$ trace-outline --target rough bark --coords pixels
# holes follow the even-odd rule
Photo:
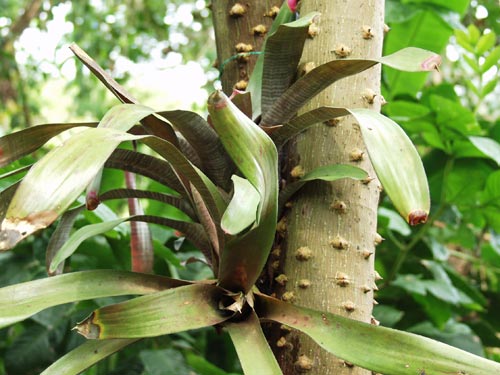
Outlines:
[[[373,303],[374,269],[373,255],[375,239],[379,185],[377,179],[365,184],[359,181],[345,180],[335,183],[311,183],[294,200],[293,205],[286,214],[286,231],[284,221],[278,226],[283,240],[272,253],[268,275],[277,295],[300,305],[343,315],[370,323]],[[384,0],[303,0],[300,12],[321,11],[320,33],[306,44],[302,61],[318,64],[338,58],[334,51],[343,45],[352,51],[350,57],[379,57],[382,51]],[[236,1],[214,0],[212,5],[219,69],[223,65],[222,83],[224,92],[229,93],[237,82],[248,79],[256,57],[246,60],[227,60],[237,53],[235,46],[240,42],[254,45],[254,51],[259,51],[264,38],[252,33],[252,28],[261,23],[269,26],[272,18],[263,16],[278,2],[263,0],[242,3],[247,9],[242,17],[233,17],[229,14]],[[286,179],[293,167],[300,165],[306,172],[320,165],[339,163],[352,163],[368,171],[371,177],[375,175],[365,152],[361,161],[353,161],[353,151],[364,150],[360,133],[352,117],[328,125],[320,124],[290,143],[287,157],[283,164]],[[345,374],[368,375],[367,371],[352,367],[328,354],[311,341],[296,333],[277,329],[271,331],[270,337],[284,374],[308,373],[315,374]],[[307,105],[309,109],[324,105],[371,108],[376,110],[380,109],[380,94],[371,105],[365,97],[380,91],[380,67],[375,67],[364,73],[338,82]],[[311,249],[313,257],[307,261],[297,259],[296,250],[302,247]],[[339,235],[349,244],[346,249],[335,249],[332,245]],[[283,277],[273,281],[282,271],[288,279],[285,289],[279,286],[284,283]],[[365,39],[367,25],[373,37]],[[281,257],[281,264],[276,260]]]
[[[282,296],[296,304],[334,313],[367,322],[371,320],[373,303],[374,269],[374,244],[376,237],[377,208],[379,197],[379,183],[376,179],[368,183],[347,179],[333,183],[319,182],[310,184],[294,199],[293,204],[286,216],[286,233],[282,249],[285,254],[284,272],[288,280],[286,287],[287,294]],[[339,52],[350,50],[352,58],[378,57],[382,52],[384,0],[311,0],[302,2],[301,13],[306,14],[311,11],[322,12],[319,34],[307,42],[302,59],[304,63],[313,62],[317,65],[341,57]],[[357,165],[375,176],[365,151],[359,129],[352,117],[346,117],[337,122],[318,125],[297,138],[289,147],[288,172],[298,165],[306,172],[320,165],[343,163]],[[365,370],[353,367],[320,349],[313,341],[295,332],[287,334],[282,330],[282,338],[277,353],[285,375],[307,372],[320,375],[333,374],[371,374]],[[363,107],[380,110],[380,95],[375,96],[374,103],[370,104],[369,96],[380,91],[380,67],[375,67],[361,74],[339,81],[318,96],[308,105],[308,109],[326,105],[343,106],[353,108]],[[311,249],[312,257],[306,261],[296,250],[305,247]],[[355,161],[360,155],[360,150],[364,152],[361,160]]]
[[[258,55],[251,55],[246,58],[236,58],[237,54],[243,51],[237,50],[236,46],[241,43],[252,46],[251,52],[256,52],[260,51],[266,34],[254,31],[255,26],[263,25],[268,31],[273,19],[270,14],[272,7],[280,2],[273,0],[246,1],[224,0],[214,0],[212,3],[212,10],[218,59],[217,64],[218,69],[223,72],[221,78],[223,90],[226,94],[230,94],[235,86],[242,91],[246,88],[245,83],[247,83]],[[244,12],[240,15],[234,11],[238,10],[238,4]]]

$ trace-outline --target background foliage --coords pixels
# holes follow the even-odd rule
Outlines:
[[[387,101],[383,111],[403,126],[421,152],[430,183],[433,209],[429,223],[411,230],[384,198],[379,213],[379,231],[386,240],[378,249],[376,267],[384,279],[380,282],[375,316],[384,325],[424,335],[500,361],[500,317],[495,313],[500,306],[500,123],[498,119],[498,77],[500,12],[497,1],[387,0],[386,21],[391,28],[385,40],[385,55],[408,45],[426,48],[447,56],[440,73],[427,80],[425,75],[410,75],[384,68],[382,93]],[[179,64],[196,59],[210,75],[215,49],[211,42],[210,14],[204,1],[141,1],[115,2],[14,1],[4,0],[0,2],[0,41],[2,54],[0,76],[0,117],[4,132],[39,123],[37,114],[43,112],[45,97],[40,95],[42,89],[68,61],[58,59],[41,61],[28,53],[22,42],[24,33],[50,28],[50,24],[64,8],[67,30],[59,44],[75,41],[122,83],[133,77],[119,66],[124,58],[134,62],[147,62],[175,57]],[[140,341],[88,370],[86,374],[224,374],[241,372],[233,349],[225,335],[210,329]],[[94,309],[119,299],[89,301],[51,309],[0,331],[0,374],[35,374],[83,340],[69,329]],[[96,268],[130,269],[128,225],[123,225],[106,234],[85,241],[68,263],[68,270],[75,271]],[[155,244],[155,273],[190,279],[209,277],[209,270],[200,263],[185,262],[199,253],[178,234],[152,227]],[[45,276],[45,250],[51,233],[50,229],[21,243],[14,251],[0,254],[0,287]],[[70,96],[69,112],[73,119],[89,113],[97,119],[114,103],[80,64],[75,64],[74,78],[57,96]],[[86,212],[78,217],[77,227],[102,221],[104,217],[119,215],[124,208],[110,202],[93,212]],[[40,5],[23,29],[20,9]],[[124,180],[121,172],[110,170],[105,180]],[[152,204],[145,207],[146,212],[154,214],[166,207]],[[146,189],[156,188],[152,182],[138,181]],[[161,214],[176,218],[181,214],[173,210]],[[3,187],[14,179],[3,179]],[[21,163],[28,164],[33,160],[25,158]],[[225,350],[216,353],[215,346]],[[59,119],[54,112],[52,121]]]

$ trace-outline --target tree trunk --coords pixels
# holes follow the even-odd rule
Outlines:
[[[288,279],[285,298],[299,305],[330,312],[369,323],[372,317],[374,278],[374,250],[376,238],[377,209],[381,184],[376,179],[369,182],[346,179],[334,183],[320,182],[311,183],[298,194],[285,218],[287,230],[282,250],[286,249],[284,263],[284,273]],[[307,42],[302,59],[303,63],[312,62],[316,65],[347,55],[351,58],[372,58],[381,56],[384,24],[384,0],[332,0],[326,1],[310,0],[302,2],[301,13],[306,14],[311,11],[319,11],[321,15],[318,35]],[[320,124],[300,136],[289,146],[288,171],[297,170],[309,171],[320,165],[343,163],[361,167],[374,177],[375,175],[365,150],[359,129],[353,118],[349,116],[326,124]],[[295,332],[285,335],[282,331],[281,348],[278,352],[278,357],[285,374],[308,372],[319,375],[334,374],[371,374],[367,370],[353,367],[329,354],[308,338]],[[363,107],[380,110],[380,65],[363,73],[339,81],[312,100],[305,110],[327,105],[354,108]],[[302,254],[312,254],[309,259]]]
[[[252,52],[260,51],[267,32],[273,20],[272,8],[277,2],[272,0],[245,1],[225,0],[212,0],[212,11],[216,40],[218,62],[217,67],[221,73],[221,78],[223,90],[226,94],[231,94],[233,88],[245,90],[249,77],[257,59],[256,55],[237,58],[237,53]]]
[[[334,183],[319,182],[309,184],[294,199],[293,205],[285,217],[287,229],[279,251],[274,251],[271,259],[276,267],[276,258],[281,254],[280,268],[286,277],[282,276],[274,284],[276,294],[293,303],[346,316],[367,322],[371,321],[373,301],[374,273],[374,243],[376,239],[377,209],[380,187],[377,179],[367,182],[344,180]],[[352,50],[350,57],[368,58],[380,56],[382,52],[384,4],[383,0],[303,0],[300,14],[306,14],[311,11],[322,12],[319,34],[307,42],[303,57],[303,63],[313,62],[317,65],[338,58]],[[251,30],[261,23],[268,27],[272,19],[266,15],[276,3],[266,0],[240,3],[246,8],[243,15],[230,15],[236,1],[214,0],[212,6],[219,68],[223,70],[222,81],[224,91],[229,94],[235,85],[247,80],[256,59],[232,59],[238,52],[235,46],[239,43],[252,44],[253,51],[260,51],[264,38]],[[317,166],[340,163],[353,164],[367,170],[370,176],[375,176],[364,149],[359,129],[351,116],[336,122],[320,124],[290,143],[284,169],[287,177],[295,166],[301,166],[306,173]],[[302,335],[275,330],[271,340],[284,374],[294,374],[308,371],[312,374],[370,374],[359,368],[354,368],[328,354]],[[318,96],[308,105],[308,109],[326,105],[380,109],[380,95],[372,96],[380,91],[380,67],[375,67],[364,73],[340,81]],[[310,248],[313,257],[308,260],[299,253]],[[286,289],[279,289],[287,278]],[[273,277],[280,277],[280,270]]]

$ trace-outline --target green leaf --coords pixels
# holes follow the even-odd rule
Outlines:
[[[329,313],[316,311],[293,305],[259,294],[257,298],[257,313],[261,319],[274,321],[299,330],[308,335],[322,347],[338,357],[361,367],[388,375],[413,375],[423,372],[433,374],[457,374],[461,373],[479,375],[491,375],[500,371],[500,363],[490,361],[439,342],[420,336],[379,326],[375,326]]]
[[[477,26],[476,26],[472,23],[470,24],[469,24],[467,28],[469,35],[469,40],[470,40],[472,45],[476,45],[478,42],[481,35],[481,33]]]
[[[481,201],[484,205],[492,205],[496,206],[500,209],[500,170],[498,170],[488,175],[486,182],[486,186],[482,194]]]
[[[456,0],[452,1],[444,0],[412,0],[410,1],[404,1],[405,3],[408,2],[419,4],[430,4],[449,9],[455,12],[462,14],[466,11],[469,5],[469,0]]]
[[[55,272],[60,264],[66,259],[73,254],[83,241],[102,233],[109,231],[125,221],[136,221],[153,223],[172,227],[184,233],[186,237],[193,241],[203,253],[209,257],[209,252],[210,246],[207,241],[207,239],[199,224],[180,221],[165,218],[146,215],[137,215],[124,218],[120,218],[114,220],[85,226],[76,231],[57,251],[53,257],[49,267],[49,273]]]
[[[145,106],[137,104],[121,104],[113,107],[105,114],[99,123],[98,127],[103,128],[111,128],[125,132],[129,131],[132,127],[135,124],[145,117],[154,113],[154,110]]]
[[[185,353],[186,360],[189,365],[197,374],[202,375],[239,375],[232,373],[228,373],[206,360],[203,356],[195,354],[191,352]]]
[[[263,42],[262,49],[263,53],[260,53],[258,57],[252,73],[249,80],[247,90],[245,90],[251,94],[252,108],[253,114],[250,116],[254,119],[261,115],[261,107],[262,81],[264,61],[264,57],[266,50],[266,41]],[[294,15],[293,13],[284,1],[272,25],[266,40],[277,30],[280,25],[288,23],[292,20]]]
[[[231,317],[218,309],[218,302],[224,292],[215,285],[205,284],[192,284],[136,298],[120,303],[104,307],[95,311],[87,318],[74,328],[88,339],[131,338],[152,337],[220,324]]]
[[[4,136],[0,138],[0,167],[4,166],[18,159],[35,151],[39,148],[46,142],[55,136],[66,130],[81,126],[88,127],[96,127],[98,122],[87,122],[85,123],[49,124],[33,126]]]
[[[430,102],[431,107],[436,113],[436,120],[439,126],[446,127],[449,134],[451,134],[446,136],[454,140],[457,133],[465,136],[481,134],[481,129],[473,112],[462,105],[459,101],[451,100],[442,96],[436,95],[431,95]]]
[[[187,282],[171,279],[164,277],[112,270],[98,270],[77,272],[8,286],[0,289],[0,328],[25,319],[38,312],[49,307],[82,300],[121,295],[147,294],[173,287],[187,284]]]
[[[485,155],[493,160],[500,166],[500,143],[499,143],[493,139],[487,137],[471,136],[469,139],[475,147],[485,154]]]
[[[264,53],[264,59],[262,81],[262,91],[261,108],[262,114],[266,113],[276,99],[280,97],[288,88],[292,82],[296,74],[299,61],[302,54],[303,48],[305,41],[308,36],[308,28],[315,18],[319,18],[319,13],[313,12],[301,17],[296,21],[280,25],[275,32],[267,38]],[[256,114],[254,112],[254,119]]]
[[[130,150],[120,149],[116,149],[105,163],[105,168],[113,168],[133,172],[152,179],[183,195],[186,199],[190,199],[179,179],[168,162],[159,158]]]
[[[301,188],[309,181],[317,180],[330,181],[334,181],[345,178],[360,180],[367,178],[368,176],[367,172],[360,168],[354,166],[341,164],[333,164],[335,165],[320,166],[307,173],[298,181],[290,183],[280,192],[279,199],[279,204],[280,210],[284,207],[285,203]]]
[[[59,264],[53,271],[49,270],[54,257],[58,251],[68,240],[75,221],[85,207],[84,205],[81,205],[65,212],[62,216],[57,226],[50,239],[46,252],[46,267],[48,275],[52,276],[64,273],[63,272],[64,263],[62,260]]]
[[[469,66],[474,72],[479,74],[480,72],[479,62],[477,61],[475,57],[471,57],[466,55],[467,54],[463,54],[461,57],[464,59]]]
[[[9,374],[22,374],[33,373],[35,369],[48,364],[54,360],[54,348],[50,341],[51,333],[47,328],[39,325],[26,326],[26,330],[13,340],[13,342],[4,353],[3,357],[5,360],[5,368]]]
[[[491,31],[489,33],[485,34],[482,35],[479,39],[475,47],[475,52],[477,56],[481,56],[487,51],[493,47],[495,46],[496,41],[496,37],[495,32]]]
[[[122,103],[138,104],[138,101],[120,85],[104,70],[84,51],[77,45],[74,42],[69,48],[82,63],[89,68],[89,69]],[[175,145],[178,145],[178,140],[173,129],[164,121],[156,115],[150,115],[140,121],[148,131],[148,132],[168,141]]]
[[[232,341],[236,349],[243,370],[246,375],[282,375],[281,370],[267,341],[262,331],[259,320],[254,311],[252,311],[245,320],[226,324],[225,327],[228,331]]]
[[[142,350],[139,354],[140,357],[145,369],[145,373],[149,375],[162,375],[166,374],[187,375],[191,375],[192,373],[191,369],[187,365],[185,359],[179,351],[174,349],[165,349],[163,350]]]
[[[241,232],[257,221],[257,211],[260,200],[260,194],[249,181],[234,175],[231,178],[234,184],[234,194],[226,210],[223,215],[221,222],[222,229],[228,234],[235,235]]]
[[[388,104],[384,106],[384,110],[390,118],[397,122],[403,122],[415,120],[419,119],[426,116],[430,113],[429,107],[418,103],[407,101],[399,100],[387,103]]]
[[[190,204],[184,199],[170,194],[147,190],[131,189],[113,189],[100,194],[99,198],[102,202],[109,200],[116,199],[139,198],[152,200],[173,206],[180,210],[190,218],[195,220],[196,216]]]
[[[213,125],[228,153],[245,178],[250,182],[260,195],[260,202],[257,213],[256,225],[242,235],[229,239],[222,250],[218,277],[220,285],[228,290],[248,292],[259,276],[269,255],[274,238],[277,219],[278,191],[278,153],[274,144],[264,131],[242,112],[221,92],[216,92],[208,99],[208,107]]]
[[[468,33],[462,30],[458,29],[454,30],[455,37],[459,45],[468,51],[474,53],[474,47],[471,45]]]
[[[497,78],[493,78],[485,84],[481,91],[480,96],[482,98],[484,98],[488,95],[494,91],[498,83],[498,79]]]
[[[223,147],[216,133],[204,119],[196,113],[188,111],[175,110],[171,111],[160,112],[157,114],[169,120],[175,128],[182,134],[195,150],[199,157],[203,167],[202,169],[215,184],[224,188],[228,188],[228,182],[234,168]]]
[[[339,117],[347,115],[350,113],[346,108],[326,107],[320,107],[302,114],[294,118],[273,132],[271,136],[277,146],[281,146],[292,137],[306,130],[313,125]]]
[[[453,32],[453,28],[448,25],[435,11],[430,9],[420,11],[413,17],[403,22],[390,24],[391,30],[384,38],[384,54],[388,54],[399,50],[408,46],[412,46],[438,52],[443,51],[449,39]],[[386,97],[389,102],[394,98],[401,94],[407,94],[413,97],[420,91],[428,78],[428,74],[420,73],[413,73],[411,74],[384,67],[383,72],[385,82],[390,91]]]
[[[412,47],[407,47],[389,55],[383,56],[377,60],[385,65],[398,70],[408,72],[419,72],[436,70],[441,63],[441,57],[437,54],[420,48]]]
[[[364,109],[350,110],[359,123],[362,135],[375,171],[384,188],[395,207],[406,221],[412,225],[426,221],[430,208],[430,197],[426,174],[419,154],[406,134],[395,122],[377,112]]]
[[[129,345],[138,340],[136,339],[111,339],[109,340],[91,340],[87,341],[75,349],[66,354],[55,362],[41,373],[41,375],[59,375],[63,374],[68,375],[75,375],[79,374],[99,361]]]
[[[494,48],[486,57],[484,61],[481,65],[481,73],[483,74],[486,72],[495,65],[497,64],[500,59],[500,45]]]
[[[425,336],[453,346],[482,357],[484,357],[484,351],[481,343],[477,335],[472,331],[470,327],[463,323],[459,323],[453,320],[449,320],[442,329],[439,329],[429,322],[423,322],[409,328],[408,331],[417,334]]]
[[[122,141],[138,139],[139,137],[109,128],[89,128],[71,138],[61,146],[52,150],[33,166],[21,182],[13,197],[1,226],[0,237],[0,250],[7,250],[32,233],[49,225],[63,212],[68,208],[85,189],[113,151]]]
[[[394,211],[383,207],[379,207],[378,211],[378,215],[382,216],[387,218],[389,222],[388,223],[387,228],[391,230],[399,233],[404,236],[408,236],[411,234],[411,230],[407,223]]]
[[[280,125],[289,121],[301,107],[319,93],[336,81],[363,71],[373,66],[378,63],[383,63],[395,68],[411,72],[426,71],[435,69],[439,64],[441,60],[440,56],[432,52],[410,47],[411,48],[405,48],[390,55],[382,57],[378,59],[344,59],[334,60],[319,66],[312,70],[304,76],[300,78],[291,86],[278,98],[267,112],[263,113],[261,125],[266,126]]]

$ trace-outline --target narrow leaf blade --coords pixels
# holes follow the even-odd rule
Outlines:
[[[95,339],[151,337],[210,326],[221,323],[228,319],[231,315],[223,314],[216,304],[224,291],[214,285],[206,284],[193,284],[136,298],[121,303],[108,306],[95,311],[86,319],[74,328],[86,338]]]
[[[379,326],[372,325],[329,313],[317,311],[293,305],[262,295],[256,295],[256,311],[261,319],[274,321],[299,330],[308,335],[322,347],[338,357],[359,366],[370,370],[388,375],[410,375],[426,373],[438,375],[461,374],[487,375],[500,373],[500,364],[474,355],[464,351],[430,339],[412,334]]]
[[[41,373],[41,375],[58,375],[62,374],[69,375],[75,375],[79,374],[96,363],[112,354],[137,341],[137,339],[111,339],[109,340],[91,340],[87,341],[75,349],[66,354],[55,362]]]
[[[368,176],[367,172],[360,168],[354,166],[341,164],[337,164],[333,165],[321,166],[307,173],[298,181],[293,182],[287,185],[279,194],[279,204],[280,210],[282,210],[287,201],[309,181],[317,180],[330,181],[334,181],[345,178],[350,178],[359,180],[367,178]]]
[[[110,270],[98,270],[71,273],[8,286],[0,289],[0,328],[25,319],[46,308],[72,302],[97,298],[122,295],[147,294],[162,290],[187,284],[188,282],[172,279],[166,277],[133,273],[124,271]]]
[[[0,237],[0,250],[8,250],[21,240],[34,232],[51,224],[85,189],[113,151],[122,141],[137,139],[139,137],[108,128],[90,128],[70,138],[64,145],[52,150],[33,166],[21,182],[13,197],[1,226]]]
[[[81,126],[90,127],[96,127],[98,123],[96,122],[88,122],[84,123],[72,123],[64,124],[60,123],[39,125],[27,128],[11,134],[6,135],[0,138],[0,168],[30,153],[35,151],[39,148],[46,142],[55,136],[66,130]]]
[[[282,375],[281,370],[267,341],[262,331],[259,320],[254,311],[249,314],[246,320],[233,323],[226,324],[225,327],[228,331],[232,341],[236,349],[243,370],[246,375]]]

